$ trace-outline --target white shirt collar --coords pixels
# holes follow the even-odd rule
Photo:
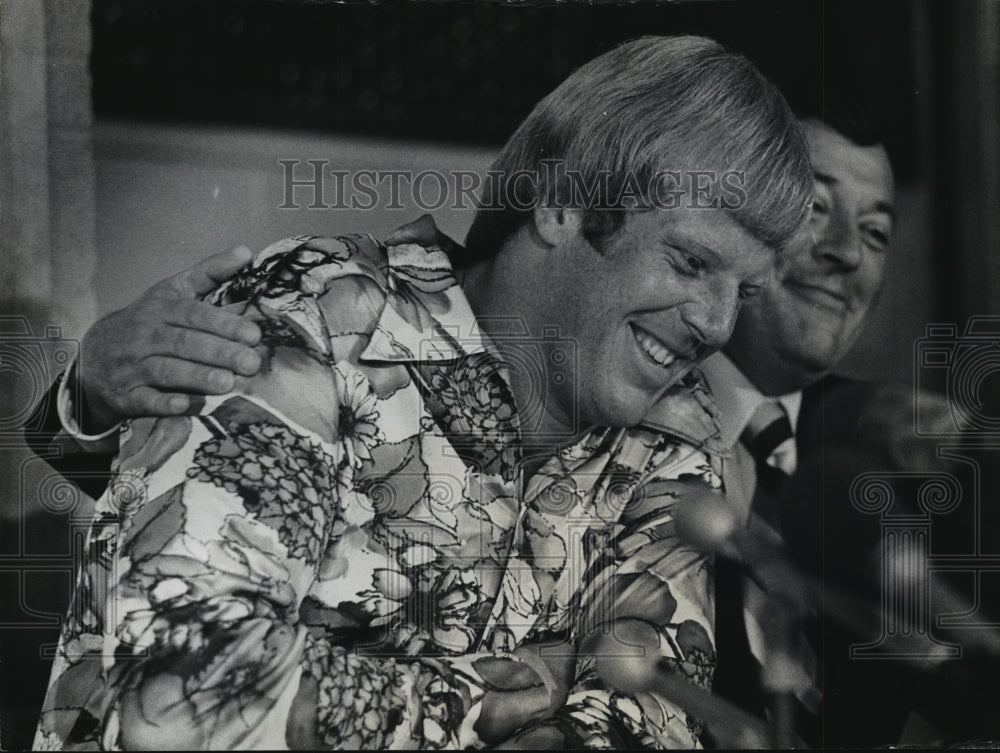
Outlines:
[[[722,443],[729,449],[735,447],[744,429],[760,403],[768,399],[727,356],[720,352],[711,356],[702,364],[701,369],[720,412],[719,423]],[[789,394],[774,397],[784,408],[794,430],[797,424],[802,402],[802,391],[797,391]]]

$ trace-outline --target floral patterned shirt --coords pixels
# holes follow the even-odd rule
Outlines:
[[[718,485],[714,407],[696,379],[672,391],[646,426],[630,429],[594,428],[526,470],[507,370],[478,326],[444,253],[416,245],[385,247],[368,236],[287,239],[267,248],[250,267],[209,296],[215,304],[236,308],[262,326],[265,367],[224,396],[208,396],[195,416],[135,419],[124,425],[112,483],[99,502],[36,738],[37,748],[96,749],[137,744],[126,720],[138,709],[166,743],[215,748],[479,748],[498,740],[485,721],[498,708],[523,709],[527,697],[545,700],[528,714],[532,724],[546,725],[569,747],[698,747],[699,722],[637,679],[633,689],[602,675],[599,651],[574,659],[564,694],[535,645],[599,645],[620,626],[647,629],[645,645],[627,647],[648,664],[708,688],[714,666],[711,559],[677,541],[670,510],[681,493]]]

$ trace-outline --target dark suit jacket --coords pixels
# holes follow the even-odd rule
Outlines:
[[[859,604],[878,605],[880,595],[879,558],[883,530],[878,516],[860,512],[851,503],[850,486],[861,473],[892,470],[885,438],[872,435],[865,424],[866,409],[876,386],[831,376],[805,389],[796,434],[798,458],[796,471],[782,492],[783,532],[793,562],[822,582],[825,589],[837,589]],[[874,747],[898,742],[914,698],[912,691],[920,680],[911,669],[896,660],[852,660],[849,647],[878,639],[879,635],[856,635],[825,612],[809,628],[811,642],[821,665],[823,693],[817,744],[827,747]]]
[[[36,406],[32,414],[24,424],[24,442],[65,478],[71,480],[85,493],[95,499],[101,495],[107,486],[111,475],[110,471],[113,455],[109,453],[91,453],[54,451],[53,441],[62,429],[57,409],[57,393],[59,385],[57,380]]]
[[[43,649],[55,645],[59,637],[59,627],[18,626],[11,624],[0,631],[0,750],[29,750],[46,690],[52,659]],[[52,444],[61,427],[56,408],[57,383],[51,387],[22,427],[24,443],[88,495],[95,498],[101,495],[109,482],[112,454],[62,453]],[[39,552],[65,551],[70,537],[69,515],[37,514],[22,521],[21,531],[26,551]],[[64,614],[69,603],[73,581],[70,573],[48,572],[32,572],[29,608],[51,614]],[[22,587],[15,578],[6,577],[0,586],[0,600],[6,612],[17,612]]]
[[[891,474],[910,471],[952,473],[963,486],[963,500],[952,514],[931,519],[930,554],[967,551],[974,527],[972,477],[965,470],[936,457],[937,440],[917,437],[912,428],[912,391],[902,390],[907,399],[888,413],[899,416],[891,427],[873,417],[885,413],[886,394],[879,385],[830,376],[806,390],[797,429],[798,469],[783,491],[783,527],[791,555],[803,569],[821,579],[825,587],[850,594],[859,602],[881,604],[882,586],[881,551],[884,534],[881,516],[857,510],[850,500],[851,483],[862,473],[878,474],[888,481],[894,495],[892,515],[920,514],[915,502],[922,479]],[[851,658],[850,645],[876,641],[881,635],[877,629],[866,635],[852,633],[827,614],[821,618],[814,638],[825,674],[821,743],[833,747],[872,747],[898,742],[911,709],[936,727],[940,735],[914,742],[950,744],[1000,735],[995,712],[996,699],[1000,696],[1000,674],[997,659],[964,645],[962,657],[923,667],[897,658]],[[953,578],[935,575],[931,581],[931,609],[943,585],[968,604],[972,603],[972,577],[960,574]],[[940,635],[930,614],[929,632],[940,640],[962,644],[962,635]],[[889,451],[903,437],[908,452]]]

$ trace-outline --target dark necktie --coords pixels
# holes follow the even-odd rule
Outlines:
[[[773,496],[777,496],[793,467],[786,461],[783,468],[780,463],[770,462],[776,451],[789,440],[793,438],[792,427],[787,414],[781,404],[773,400],[765,400],[759,406],[748,422],[741,436],[741,441],[749,451],[755,462],[757,485]],[[765,517],[773,525],[777,522],[770,517],[771,510],[758,510],[756,497],[754,503],[754,512]]]
[[[758,716],[765,716],[769,703],[761,677],[761,668],[756,656],[752,653],[746,631],[744,608],[744,573],[739,564],[723,558],[716,558],[716,587],[717,649],[719,664],[713,685],[715,692]],[[781,490],[794,466],[794,457],[788,455],[795,450],[784,444],[794,437],[787,413],[778,401],[764,401],[755,411],[740,439],[754,460],[757,482],[751,509],[753,514],[764,519],[779,537],[782,533]],[[797,697],[793,701],[797,735],[805,741],[811,743],[818,741],[819,724],[816,715],[804,706]],[[779,457],[775,452],[784,445],[786,452]]]

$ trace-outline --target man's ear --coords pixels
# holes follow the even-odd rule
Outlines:
[[[547,207],[539,206],[534,209],[533,216],[536,232],[547,245],[555,247],[576,240],[582,234],[583,226],[583,215],[581,210],[556,207]]]

